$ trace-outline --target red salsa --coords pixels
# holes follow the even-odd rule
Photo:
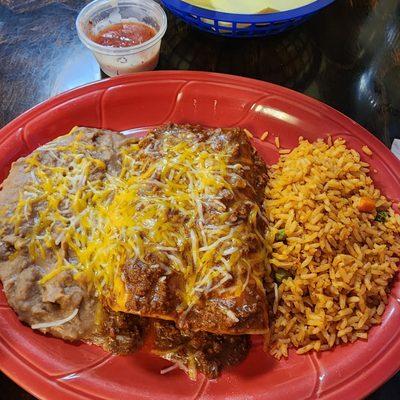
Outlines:
[[[136,22],[123,22],[121,23],[113,24],[103,29],[96,35],[92,35],[92,40],[100,45],[112,47],[129,47],[137,45],[147,41],[156,35],[155,29],[148,25]]]

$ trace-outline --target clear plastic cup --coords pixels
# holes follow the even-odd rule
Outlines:
[[[76,21],[76,26],[79,37],[83,44],[90,49],[96,58],[102,70],[109,76],[113,76],[136,72],[152,70],[156,67],[158,63],[161,41],[165,33],[167,26],[167,18],[165,13],[159,4],[152,0],[95,0],[83,8],[79,14]],[[112,47],[100,45],[91,39],[103,29],[111,25],[123,22],[137,22],[146,24],[155,29],[156,33],[151,39],[138,45],[127,47]]]

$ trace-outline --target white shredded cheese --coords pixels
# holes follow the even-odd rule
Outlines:
[[[75,308],[71,314],[67,317],[63,319],[50,322],[47,322],[39,323],[31,325],[32,330],[33,329],[44,329],[53,327],[60,326],[72,320],[78,313],[79,309]]]
[[[201,251],[208,251],[214,249],[220,244],[227,240],[228,240],[233,236],[234,230],[233,228],[230,233],[227,235],[218,239],[213,243],[209,246],[204,246],[199,249]]]
[[[226,310],[226,315],[235,322],[239,322],[239,320],[234,313],[230,310]]]
[[[155,247],[158,249],[156,250],[163,251],[175,251],[175,253],[178,249],[174,247],[159,246]]]
[[[161,375],[166,374],[174,370],[179,368],[179,365],[176,363],[172,365],[161,370],[160,373]]]
[[[279,298],[278,286],[275,282],[274,285],[274,300],[273,309],[273,313],[276,314],[278,306]]]
[[[232,279],[232,275],[228,273],[218,282],[218,283],[209,289],[208,288],[207,292],[211,292],[222,286],[224,283],[231,279]]]
[[[238,248],[234,247],[231,247],[227,249],[222,253],[223,256],[230,255],[236,252],[237,250],[238,252]]]

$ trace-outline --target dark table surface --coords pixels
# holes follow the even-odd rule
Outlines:
[[[185,69],[221,72],[246,76],[276,83],[304,93],[320,100],[339,110],[362,125],[389,146],[395,138],[400,138],[400,0],[337,0],[335,3],[295,30],[270,38],[233,40],[210,36],[192,29],[170,16],[168,30],[162,46],[161,57],[158,69]],[[24,111],[38,103],[62,91],[102,78],[98,65],[90,53],[80,42],[76,34],[74,24],[77,13],[88,1],[70,0],[0,0],[0,128]],[[34,398],[4,376],[0,374],[0,399],[21,400]],[[400,399],[400,372],[371,395],[368,399]]]

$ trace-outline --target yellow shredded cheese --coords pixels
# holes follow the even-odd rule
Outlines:
[[[182,310],[188,310],[203,296],[213,291],[218,291],[226,296],[240,296],[251,279],[262,289],[262,280],[266,259],[264,238],[257,221],[261,213],[258,204],[239,190],[246,186],[233,171],[243,168],[242,164],[233,163],[229,149],[216,152],[206,143],[193,140],[189,135],[186,141],[171,134],[159,142],[156,154],[150,142],[130,143],[121,147],[118,153],[120,169],[109,172],[100,152],[93,143],[85,140],[83,134],[76,133],[75,138],[67,145],[51,143],[26,158],[27,170],[33,179],[21,195],[15,211],[9,219],[18,235],[23,222],[35,214],[34,223],[28,234],[30,256],[33,260],[44,259],[50,255],[57,261],[55,267],[40,280],[43,285],[64,270],[72,270],[75,278],[93,284],[98,294],[111,302],[110,306],[117,310],[125,310],[128,295],[122,273],[125,266],[138,260],[148,263],[148,256],[153,255],[165,265],[167,275],[173,270],[183,276],[185,284],[182,294]],[[249,211],[247,219],[238,223],[232,220],[232,210],[245,205]],[[234,200],[230,210],[221,200],[224,192],[230,194]],[[247,250],[252,242],[252,251]],[[232,314],[228,314],[233,319],[237,318]]]

